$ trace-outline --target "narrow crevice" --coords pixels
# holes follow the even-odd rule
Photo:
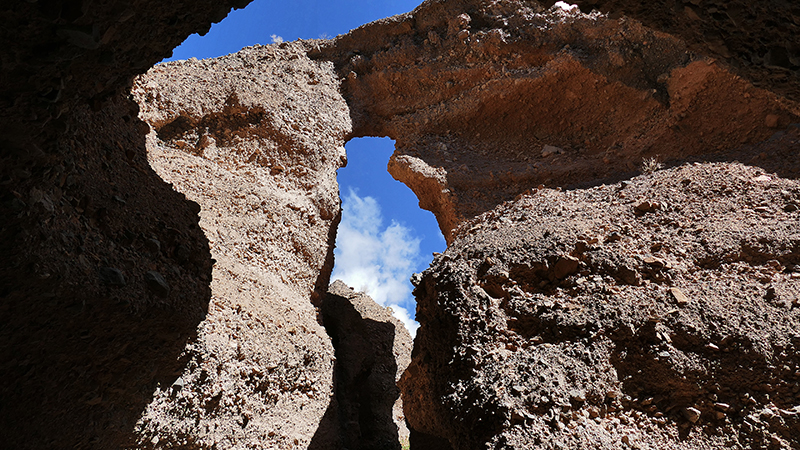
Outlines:
[[[404,424],[395,421],[401,407],[399,401],[400,391],[396,384],[398,373],[402,372],[410,359],[410,336],[401,323],[366,295],[357,293],[340,281],[336,281],[330,287],[321,305],[321,312],[326,330],[330,337],[335,350],[336,359],[334,367],[334,396],[309,449],[337,447],[353,450],[392,449],[400,450],[401,435],[406,435]]]

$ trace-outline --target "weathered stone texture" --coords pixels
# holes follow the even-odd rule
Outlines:
[[[200,225],[208,239],[215,262],[208,315],[199,326],[198,338],[186,348],[187,362],[174,383],[159,388],[137,426],[139,448],[255,448],[308,447],[333,397],[333,348],[313,305],[322,303],[332,265],[333,236],[341,214],[335,171],[345,163],[344,140],[350,131],[350,119],[331,64],[310,61],[301,43],[277,46],[251,47],[229,56],[203,61],[183,61],[158,65],[136,81],[132,92],[142,108],[141,117],[153,127],[148,139],[148,160],[159,175],[200,206]]]
[[[669,449],[730,448],[799,448],[800,398],[797,393],[800,337],[798,219],[799,184],[735,162],[684,165],[611,185],[563,192],[544,188],[524,195],[462,225],[457,238],[423,275],[417,290],[419,328],[410,365],[402,380],[404,404],[411,429],[447,440],[454,449],[659,448]],[[800,139],[796,131],[783,144]],[[798,167],[795,155],[786,162]]]
[[[716,58],[729,64],[737,74],[746,78],[757,86],[785,96],[795,101],[800,100],[800,21],[800,6],[795,2],[778,0],[756,1],[749,0],[701,1],[681,1],[673,0],[654,2],[635,0],[574,0],[585,12],[597,10],[615,17],[626,16],[640,21],[647,26],[677,36],[688,42],[691,50]],[[551,0],[544,0],[543,4],[549,6],[556,2]]]
[[[799,448],[797,374],[798,178],[798,9],[793,2],[578,0],[582,10],[547,9],[553,1],[428,0],[412,12],[369,24],[333,40],[250,48],[223,58],[160,65],[139,80],[133,92],[143,111],[128,97],[131,79],[164,57],[190,33],[203,30],[246,1],[98,2],[39,0],[0,6],[0,282],[0,435],[5,446],[16,448],[336,448],[341,444],[371,446],[383,442],[365,429],[391,434],[389,421],[365,426],[389,405],[351,397],[364,373],[393,401],[391,360],[372,365],[361,339],[371,328],[348,310],[327,313],[330,330],[352,322],[358,339],[342,340],[342,330],[331,332],[342,354],[357,348],[354,366],[334,367],[334,348],[315,307],[324,305],[340,208],[334,172],[344,163],[343,143],[352,136],[391,136],[398,144],[388,170],[417,193],[421,206],[434,212],[451,247],[434,261],[417,288],[420,327],[412,362],[402,382],[413,448],[760,448]],[[360,435],[340,435],[357,415]],[[340,294],[359,312],[358,298]]]
[[[179,354],[205,315],[210,294],[211,260],[207,241],[197,225],[197,206],[165,184],[146,163],[143,125],[137,118],[137,106],[127,97],[131,78],[165,57],[192,32],[207,30],[213,20],[221,20],[233,6],[245,6],[242,1],[153,2],[92,2],[66,1],[4,2],[0,9],[0,218],[0,379],[0,434],[4,448],[117,448],[128,444],[136,421],[158,383],[169,383],[180,366]],[[169,287],[152,283],[156,273]]]
[[[354,135],[387,135],[397,140],[397,149],[389,164],[390,173],[416,191],[422,207],[433,211],[448,242],[457,224],[539,185],[572,187],[631,177],[645,159],[656,157],[668,161],[764,140],[778,128],[799,120],[796,104],[755,87],[712,60],[689,51],[684,40],[646,28],[636,21],[554,7],[547,10],[536,3],[505,0],[425,2],[411,13],[368,24],[323,46],[315,58],[335,60],[354,119]]]

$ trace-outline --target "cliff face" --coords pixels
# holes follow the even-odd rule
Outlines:
[[[799,118],[796,104],[735,75],[731,67],[688,50],[706,48],[647,28],[630,20],[509,1],[505,2],[427,2],[409,14],[362,27],[322,49],[318,57],[336,60],[354,119],[354,134],[391,135],[398,143],[388,170],[417,193],[421,206],[435,212],[450,245],[446,253],[436,259],[415,291],[421,327],[402,387],[414,448],[617,448],[621,446],[671,448],[798,447],[794,390],[797,313],[795,208],[797,133],[780,131]],[[773,67],[748,72],[758,82]],[[742,166],[731,161],[746,161],[759,167]],[[688,161],[714,161],[706,165],[693,165]]]
[[[343,80],[343,92],[352,110],[355,135],[388,135],[398,142],[388,170],[415,191],[422,207],[434,212],[449,243],[455,225],[539,185],[572,187],[631,177],[644,159],[658,157],[661,161],[680,160],[702,153],[721,151],[768,138],[777,128],[798,120],[796,106],[733,75],[727,67],[688,51],[685,41],[641,26],[638,22],[556,8],[547,10],[535,3],[510,1],[490,2],[425,2],[413,12],[364,26],[332,42],[312,57],[333,59]]]
[[[280,46],[248,48],[233,55],[205,61],[184,61],[159,65],[137,80],[131,93],[141,106],[141,116],[152,128],[147,144],[149,163],[165,181],[200,205],[200,224],[210,244],[214,265],[208,314],[198,328],[198,338],[187,346],[184,363],[175,381],[158,389],[137,426],[138,447],[246,448],[308,447],[312,440],[323,441],[325,429],[318,429],[333,396],[333,348],[314,307],[323,301],[333,263],[333,241],[341,213],[335,171],[345,163],[344,138],[350,131],[350,119],[331,64],[309,61],[302,43]],[[326,439],[336,439],[335,427]]]
[[[397,395],[390,384],[402,371],[393,323],[350,292],[337,288],[326,298],[339,205],[334,171],[344,163],[343,143],[352,136],[388,135],[398,142],[388,170],[417,193],[422,207],[434,211],[450,246],[424,274],[416,290],[420,329],[401,385],[413,448],[643,448],[798,448],[798,377],[798,172],[796,8],[786,2],[727,2],[724,6],[692,2],[580,1],[585,12],[596,6],[610,15],[564,10],[532,1],[441,0],[424,2],[415,11],[364,26],[334,40],[249,48],[225,58],[160,65],[138,80],[132,92],[141,109],[128,97],[131,77],[143,72],[193,31],[201,31],[243,2],[142,3],[28,2],[0,8],[5,23],[0,70],[0,214],[0,374],[0,434],[13,448],[328,448],[379,445],[394,431],[386,416]]]
[[[401,442],[408,442],[409,434],[397,383],[409,364],[412,344],[411,337],[405,326],[386,309],[379,306],[368,296],[358,293],[337,279],[330,287],[321,309],[326,328],[336,349],[336,381],[335,412],[340,428],[340,441],[333,448],[364,449],[401,449]]]
[[[0,146],[0,322],[0,430],[4,448],[112,448],[127,445],[136,422],[157,385],[171,384],[180,368],[179,354],[205,315],[210,297],[211,258],[206,239],[198,226],[197,205],[173,190],[151,170],[146,160],[144,132],[147,127],[137,119],[137,105],[128,98],[130,78],[162,59],[191,32],[207,30],[212,20],[221,20],[233,6],[243,6],[248,2],[118,2],[45,1],[39,2],[5,2],[0,8],[3,25],[0,35]]]
[[[439,436],[458,449],[501,448],[799,448],[800,428],[798,409],[800,299],[798,255],[798,182],[737,163],[695,163],[640,176],[621,183],[566,191],[543,189],[521,196],[463,224],[454,243],[427,269],[415,291],[420,324],[410,366],[401,382],[410,427],[423,434],[420,444]],[[780,145],[796,145],[800,136],[795,130]],[[799,160],[794,155],[783,162],[797,168]]]

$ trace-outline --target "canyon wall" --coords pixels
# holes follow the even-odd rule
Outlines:
[[[353,113],[355,135],[387,135],[398,141],[388,169],[394,177],[410,186],[420,199],[420,206],[434,212],[449,243],[456,225],[538,185],[572,187],[631,177],[643,160],[656,157],[662,161],[681,160],[697,154],[724,150],[767,139],[777,128],[798,121],[796,105],[733,75],[728,67],[689,51],[686,42],[629,20],[615,20],[599,14],[582,14],[577,10],[545,9],[537,3],[508,1],[488,2],[425,2],[412,13],[365,25],[311,53],[312,57],[335,61],[343,82],[343,92]]]
[[[212,21],[221,21],[232,7],[243,7],[247,1],[117,2],[64,1],[6,2],[0,8],[3,25],[0,52],[0,225],[0,365],[0,433],[4,448],[119,448],[129,444],[135,424],[158,385],[170,385],[180,370],[180,355],[208,310],[212,264],[207,240],[198,226],[198,205],[176,192],[151,170],[145,152],[146,125],[139,121],[137,105],[128,98],[131,79],[165,57],[191,33],[207,31]]]
[[[797,341],[798,310],[796,225],[798,106],[762,76],[777,69],[726,64],[694,51],[707,45],[664,34],[626,18],[507,0],[503,2],[426,2],[410,14],[367,25],[335,40],[316,57],[335,60],[354,119],[354,134],[387,135],[398,141],[388,170],[415,191],[422,207],[435,213],[450,246],[423,275],[416,290],[420,325],[411,364],[401,383],[414,448],[757,448],[798,448]],[[764,90],[736,74],[750,75]]]
[[[417,281],[419,330],[408,370],[400,381],[412,448],[800,448],[798,380],[798,198],[797,11],[788,2],[691,2],[579,1],[582,12],[530,1],[428,0],[412,12],[359,27],[337,39],[248,48],[223,58],[162,64],[138,79],[129,98],[132,77],[146,71],[193,31],[202,31],[244,2],[94,4],[68,1],[26,2],[0,8],[5,23],[0,70],[0,212],[0,339],[0,436],[13,448],[399,448],[392,420],[400,420],[392,381],[403,373],[405,338],[385,312],[340,286],[328,288],[335,232],[340,213],[335,171],[344,163],[343,144],[354,136],[390,136],[398,142],[388,170],[418,194],[420,206],[434,212],[450,246]]]
[[[177,380],[158,389],[137,426],[137,447],[245,448],[308,447],[313,440],[335,446],[337,428],[334,420],[320,424],[334,396],[334,350],[315,309],[324,299],[333,262],[333,241],[341,213],[335,171],[345,163],[344,140],[350,131],[350,119],[331,64],[309,61],[301,43],[278,46],[249,48],[229,56],[203,61],[184,61],[161,64],[136,81],[131,93],[141,106],[141,117],[152,127],[147,143],[149,163],[165,181],[200,205],[200,225],[209,242],[214,263],[208,313],[198,328],[198,335],[182,355],[187,360]]]

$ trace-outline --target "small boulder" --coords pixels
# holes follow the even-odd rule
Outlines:
[[[118,269],[111,267],[104,267],[99,270],[100,279],[102,283],[107,285],[119,287],[126,285],[126,281],[123,272]]]
[[[170,288],[168,284],[161,274],[155,271],[148,271],[145,275],[145,279],[148,289],[156,295],[160,297],[168,297],[170,292]]]

